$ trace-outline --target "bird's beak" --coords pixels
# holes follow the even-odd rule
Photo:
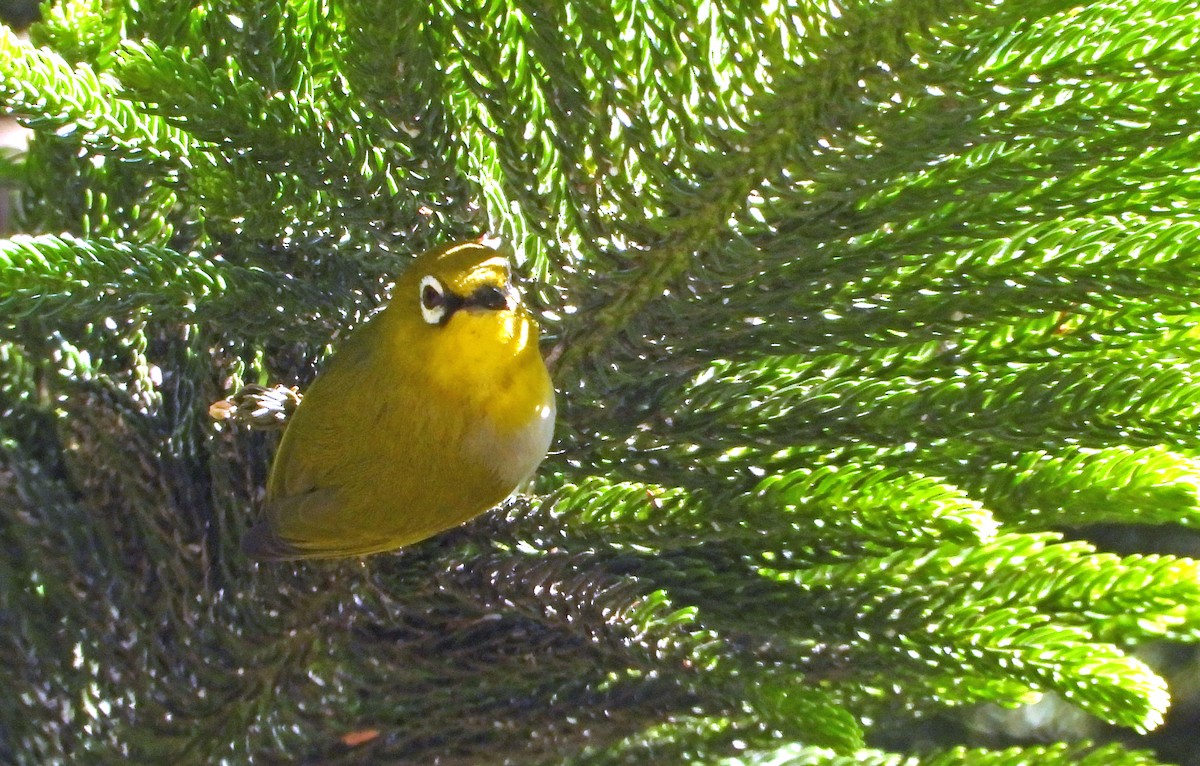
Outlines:
[[[476,308],[486,310],[515,310],[520,302],[520,295],[516,288],[510,283],[506,283],[502,288],[494,285],[485,285],[481,286],[463,300],[462,306],[470,308]]]
[[[511,283],[506,283],[502,291],[505,299],[505,309],[511,311],[515,310],[520,305],[521,299],[520,291]]]

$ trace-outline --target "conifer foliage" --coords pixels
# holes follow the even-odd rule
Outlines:
[[[1198,525],[1200,366],[1192,330],[1199,293],[1200,16],[1193,3],[921,0],[571,0],[158,2],[61,0],[25,41],[0,27],[0,104],[34,131],[28,153],[0,158],[0,177],[18,189],[23,234],[0,241],[0,630],[0,761],[47,762],[276,763],[1153,764],[1148,754],[1076,743],[1014,750],[953,749],[914,757],[867,748],[872,721],[986,702],[1014,706],[1052,691],[1101,720],[1142,731],[1158,726],[1170,699],[1164,681],[1130,652],[1149,639],[1194,640],[1200,630],[1200,566],[1185,557],[1110,554],[1062,532],[1095,523]],[[555,359],[560,408],[556,448],[529,494],[465,526],[396,554],[343,563],[252,565],[236,549],[254,518],[275,434],[212,422],[207,407],[248,383],[305,386],[340,333],[364,320],[413,253],[486,230],[511,242]]]

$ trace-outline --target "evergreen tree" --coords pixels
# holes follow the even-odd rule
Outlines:
[[[1200,567],[1188,557],[1113,554],[1062,532],[1093,525],[1198,525],[1200,367],[1192,330],[1200,284],[1197,166],[1200,15],[1189,2],[1069,3],[1052,0],[763,2],[478,0],[424,4],[380,0],[157,2],[62,0],[24,42],[0,27],[0,103],[35,132],[27,154],[0,159],[0,178],[18,189],[23,234],[0,242],[0,702],[0,759],[17,762],[279,763],[1153,764],[1151,756],[1115,745],[943,750],[913,758],[866,747],[873,722],[988,702],[1015,706],[1052,691],[1098,719],[1140,731],[1156,727],[1169,703],[1164,681],[1129,652],[1150,639],[1193,640],[1200,630]],[[556,446],[530,493],[463,527],[394,554],[354,562],[252,565],[236,543],[256,515],[275,433],[209,418],[209,406],[249,384],[305,387],[339,336],[377,307],[413,252],[486,231],[510,241],[546,331],[561,403]]]

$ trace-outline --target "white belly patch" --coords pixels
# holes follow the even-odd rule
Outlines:
[[[556,410],[552,399],[548,404],[541,405],[536,414],[525,426],[514,431],[500,433],[488,419],[484,418],[464,442],[469,455],[487,467],[506,485],[515,489],[529,479],[543,459],[552,441]]]

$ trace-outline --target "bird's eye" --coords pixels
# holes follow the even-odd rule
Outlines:
[[[422,296],[422,302],[425,308],[429,309],[433,309],[443,304],[443,294],[439,292],[435,286],[431,285],[427,285],[423,287]]]
[[[425,321],[430,324],[436,325],[442,322],[446,313],[445,291],[439,281],[433,275],[426,275],[420,282],[419,293],[422,315]]]

